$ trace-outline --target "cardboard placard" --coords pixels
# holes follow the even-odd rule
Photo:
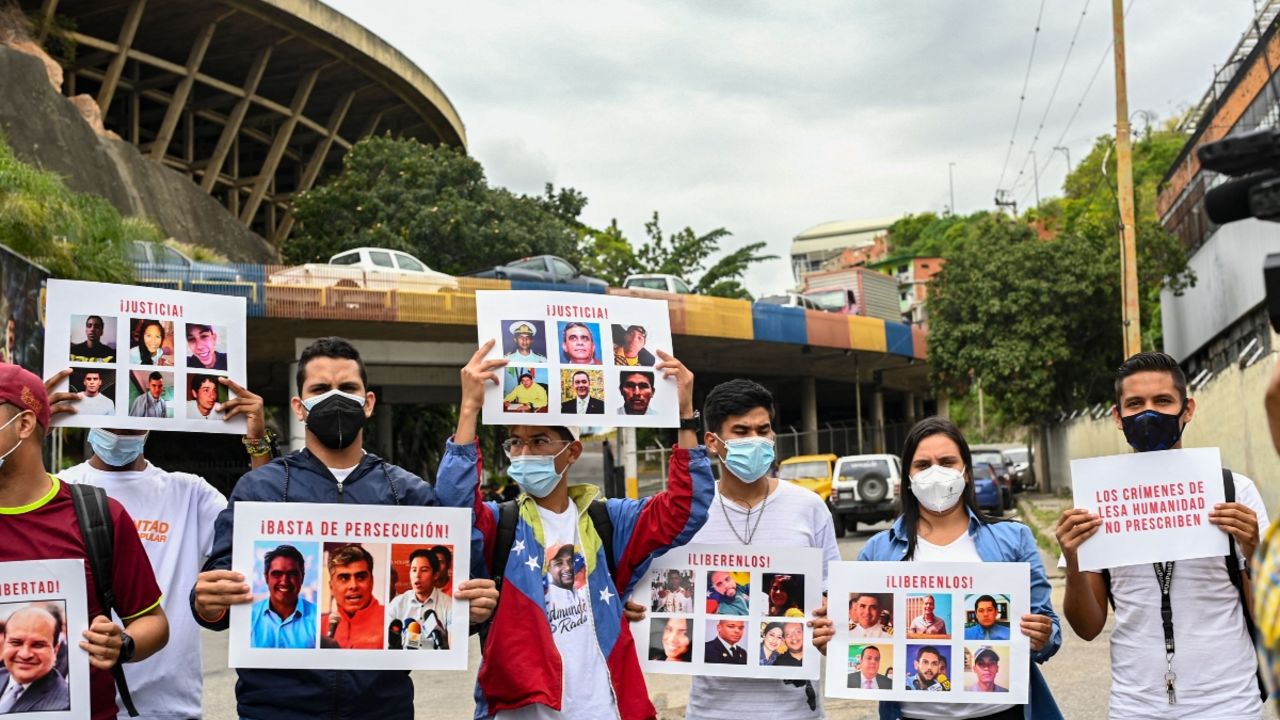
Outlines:
[[[66,560],[0,562],[0,620],[6,627],[6,650],[21,642],[21,647],[11,659],[6,651],[4,680],[0,682],[0,708],[6,704],[6,694],[15,680],[28,686],[0,716],[12,715],[28,720],[89,720],[90,700],[88,654],[78,646],[87,625],[86,567],[84,560]],[[64,645],[66,649],[63,665],[59,659]],[[20,664],[15,661],[19,654],[23,660]]]

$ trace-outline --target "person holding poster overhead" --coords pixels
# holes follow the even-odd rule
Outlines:
[[[497,372],[509,361],[502,359],[485,360],[495,341],[483,343],[461,372],[462,393],[458,423],[438,469],[436,489],[445,505],[471,508],[485,548],[472,554],[475,559],[493,558],[483,570],[503,577],[502,597],[484,642],[484,656],[478,676],[476,717],[550,718],[642,720],[655,717],[631,632],[623,621],[623,601],[653,558],[687,542],[706,519],[714,482],[705,449],[697,446],[698,417],[693,410],[693,374],[671,355],[662,352],[657,371],[676,382],[682,426],[670,466],[667,489],[647,499],[600,499],[595,484],[569,484],[567,473],[583,452],[577,427],[508,426],[503,448],[512,462],[507,473],[523,492],[517,500],[504,503],[484,502],[479,485],[484,475],[477,449],[476,429],[487,383],[499,383]],[[608,522],[609,532],[596,526]]]
[[[1111,602],[1117,615],[1110,643],[1112,675],[1110,706],[1111,717],[1210,718],[1261,718],[1263,697],[1257,676],[1258,664],[1245,619],[1249,610],[1232,578],[1246,578],[1247,564],[1259,542],[1259,527],[1268,523],[1267,511],[1252,480],[1233,472],[1236,501],[1217,505],[1208,517],[1234,540],[1235,550],[1228,558],[1216,557],[1117,567],[1101,572],[1080,572],[1077,554],[1081,544],[1096,533],[1103,521],[1083,509],[1069,509],[1061,515],[1056,530],[1066,569],[1065,614],[1075,633],[1090,641],[1102,631]],[[1187,396],[1186,376],[1174,358],[1163,353],[1143,352],[1130,357],[1119,367],[1115,379],[1116,404],[1112,411],[1115,425],[1136,453],[1182,447],[1182,433],[1196,411],[1195,400]],[[1162,618],[1162,606],[1170,609],[1173,617],[1170,635]]]
[[[41,379],[17,365],[0,365],[0,539],[0,562],[89,558],[85,539],[81,534],[70,487],[45,470],[42,457],[43,440],[49,426],[50,402]],[[112,608],[102,607],[93,574],[86,572],[89,624],[78,646],[88,653],[91,720],[104,720],[117,718],[114,683],[111,670],[118,664],[141,661],[163,648],[168,638],[169,627],[161,603],[161,592],[140,541],[134,520],[118,501],[107,499],[113,531],[111,577],[115,613],[123,619],[119,625],[111,620]]]
[[[1062,642],[1060,624],[1051,604],[1051,591],[1036,542],[1026,525],[988,517],[979,510],[973,484],[971,451],[959,429],[950,420],[934,416],[918,422],[908,432],[901,457],[907,470],[901,497],[902,513],[890,529],[873,535],[859,555],[859,561],[982,562],[1025,562],[1031,566],[1031,613],[1021,616],[1019,630],[1029,638],[1031,651],[1029,701],[1026,705],[911,702],[880,702],[880,717],[885,720],[900,718],[963,718],[999,720],[1056,720],[1062,716],[1037,665],[1054,656]],[[951,680],[933,672],[938,664],[933,658],[915,658],[917,676],[946,686]]]
[[[372,505],[439,505],[435,492],[423,479],[362,449],[363,429],[377,399],[367,388],[367,374],[358,350],[343,338],[327,337],[316,340],[299,355],[296,378],[298,393],[292,400],[293,412],[306,423],[305,448],[250,471],[237,482],[227,508],[217,518],[212,551],[190,594],[190,608],[199,624],[211,630],[227,630],[230,605],[253,602],[252,590],[241,573],[231,570],[235,502],[348,503]],[[413,686],[407,670],[345,670],[333,672],[298,669],[239,669],[236,687],[238,713],[243,717],[278,720],[308,720],[329,716],[408,719],[414,717]],[[470,600],[470,619],[474,625],[488,619],[498,596],[491,580],[473,580],[459,584],[453,597]],[[349,660],[353,668],[360,666],[358,653]],[[478,546],[473,548],[473,558],[480,558]]]

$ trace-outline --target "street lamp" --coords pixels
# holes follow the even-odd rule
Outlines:
[[[1072,171],[1070,155],[1069,148],[1062,146],[1055,146],[1053,149],[1054,152],[1061,151],[1065,155],[1068,168],[1068,175],[1070,175]]]

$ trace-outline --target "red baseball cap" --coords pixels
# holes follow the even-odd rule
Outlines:
[[[50,417],[49,404],[43,381],[34,374],[18,365],[8,364],[0,364],[0,403],[12,404],[22,410],[29,410],[35,413],[39,424],[43,427],[48,428]]]

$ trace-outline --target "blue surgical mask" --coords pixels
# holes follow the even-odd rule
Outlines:
[[[753,483],[768,473],[775,461],[775,445],[773,440],[765,437],[753,437],[724,440],[716,436],[726,446],[726,456],[721,459],[725,466],[736,478],[746,483]]]
[[[124,467],[132,464],[143,452],[148,434],[134,436],[130,435],[120,435],[101,428],[92,428],[88,435],[88,440],[95,454],[103,463],[111,467]]]
[[[550,494],[560,481],[561,475],[555,468],[555,460],[569,447],[567,445],[554,455],[520,455],[513,458],[507,469],[508,476],[526,493],[535,498],[543,498]]]
[[[1123,432],[1128,443],[1138,452],[1156,451],[1170,449],[1179,442],[1182,432],[1182,425],[1180,421],[1182,413],[1172,414],[1161,413],[1154,410],[1148,410],[1137,414],[1121,418]]]
[[[0,467],[3,467],[6,458],[15,451],[21,444],[21,440],[2,455],[0,455]],[[16,414],[11,419],[0,426],[0,430],[6,428],[18,419],[22,413]]]

